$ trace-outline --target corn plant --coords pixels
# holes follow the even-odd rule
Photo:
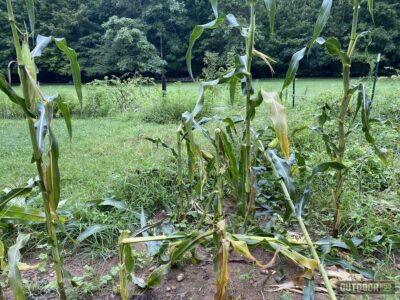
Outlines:
[[[128,299],[127,283],[132,282],[143,288],[156,286],[173,265],[187,252],[193,252],[197,246],[211,244],[215,252],[216,290],[214,299],[227,299],[229,279],[229,254],[231,249],[254,262],[261,268],[268,268],[272,262],[264,264],[253,257],[247,244],[261,244],[278,254],[282,254],[307,270],[306,277],[311,280],[312,271],[318,267],[323,278],[331,299],[336,299],[331,285],[302,219],[292,200],[293,190],[288,181],[292,181],[287,171],[290,148],[285,110],[284,106],[280,103],[280,95],[276,92],[261,91],[255,95],[252,83],[251,66],[254,57],[260,57],[270,66],[273,59],[254,48],[255,24],[255,6],[257,1],[247,1],[250,12],[249,27],[240,26],[233,14],[219,14],[217,1],[210,1],[216,19],[204,25],[197,25],[191,34],[186,58],[189,72],[193,79],[191,67],[191,53],[195,42],[206,29],[215,29],[226,21],[233,28],[240,32],[246,43],[246,54],[237,56],[234,67],[217,79],[201,83],[197,102],[193,111],[184,113],[182,123],[177,131],[177,151],[172,150],[178,162],[178,182],[180,199],[177,206],[180,214],[189,209],[189,203],[202,216],[197,226],[198,230],[190,233],[176,233],[171,235],[135,237],[127,237],[126,231],[122,233],[120,239],[120,288],[123,299]],[[279,179],[286,199],[297,218],[306,239],[306,244],[297,245],[279,237],[256,236],[244,233],[238,234],[226,225],[225,213],[223,208],[225,199],[224,188],[229,185],[236,196],[238,216],[242,217],[243,223],[240,229],[243,232],[247,220],[253,217],[255,202],[256,177],[252,167],[256,152],[262,154],[274,168],[276,174]],[[246,104],[245,118],[222,118],[216,117],[195,120],[203,106],[205,99],[204,91],[208,88],[225,83],[229,83],[231,102],[235,97],[236,86],[240,81]],[[164,243],[161,247],[164,260],[145,280],[138,278],[134,274],[130,243],[149,242],[160,241]],[[256,108],[263,103],[266,105],[282,152],[286,159],[281,159],[273,152],[257,146],[252,139],[251,122],[255,115]],[[289,67],[282,91],[290,85],[298,68],[300,61],[306,52],[317,40],[328,18],[332,2],[324,0],[311,40],[306,47],[294,55]],[[207,203],[203,209],[196,201],[185,201],[184,188],[182,146],[186,144],[187,158],[188,198],[194,192],[199,194],[201,203],[208,197]],[[200,131],[212,145],[212,153],[202,148],[195,138],[194,131]],[[265,1],[269,12],[270,28],[273,32],[276,7],[276,1]],[[213,135],[202,126],[213,119],[225,125],[225,130],[217,126]],[[237,134],[237,123],[244,123],[243,137],[236,145],[233,133]],[[312,259],[306,257],[299,252],[311,251]],[[149,139],[153,142],[160,143],[167,148],[172,148],[159,140]],[[205,196],[204,192],[207,184],[212,191]],[[207,215],[212,202],[212,214]]]
[[[36,47],[30,52],[29,38],[35,35],[34,22],[34,12],[33,1],[26,1],[30,24],[31,33],[25,32],[20,36],[15,20],[11,0],[7,0],[8,19],[10,24],[18,68],[18,73],[22,88],[23,96],[19,96],[6,81],[4,77],[0,75],[0,88],[8,97],[11,101],[20,106],[26,117],[33,153],[32,162],[36,164],[38,176],[36,183],[40,188],[42,196],[49,243],[52,248],[52,257],[54,264],[60,299],[66,299],[65,284],[65,276],[67,272],[64,268],[56,232],[56,226],[62,227],[57,211],[60,198],[60,175],[58,163],[59,155],[59,146],[54,132],[52,128],[53,108],[58,107],[64,117],[70,138],[72,134],[71,120],[68,107],[62,101],[58,95],[50,97],[44,95],[37,81],[37,68],[35,64],[35,58],[41,55],[42,51],[50,42],[54,41],[56,45],[70,60],[73,79],[78,97],[82,104],[82,97],[80,75],[80,69],[75,51],[68,47],[65,39],[37,35],[36,42]],[[47,158],[46,154],[46,136],[47,138]]]
[[[343,166],[346,150],[346,143],[348,138],[355,130],[358,125],[355,121],[358,114],[361,110],[361,117],[362,129],[365,135],[367,142],[371,144],[375,151],[382,161],[386,162],[388,158],[388,152],[384,149],[380,149],[376,144],[375,140],[370,131],[370,110],[371,102],[365,90],[364,84],[360,83],[353,85],[350,84],[350,74],[352,58],[355,52],[358,41],[369,33],[365,32],[358,33],[358,22],[360,10],[360,6],[365,2],[372,17],[373,17],[373,0],[364,1],[358,0],[352,0],[350,3],[353,9],[353,13],[350,38],[347,51],[342,50],[341,46],[338,39],[334,37],[329,37],[324,41],[327,52],[331,55],[339,59],[342,65],[343,92],[338,107],[337,111],[330,111],[333,109],[329,105],[325,105],[322,110],[322,114],[318,118],[319,126],[315,128],[322,138],[326,146],[326,151],[331,158],[336,161],[336,186],[333,195],[333,199],[335,207],[334,212],[334,218],[332,228],[332,235],[337,238],[340,227],[340,209],[343,186],[347,169]],[[324,126],[327,120],[331,118],[331,115],[336,115],[337,128],[336,133],[332,135],[326,132]],[[351,117],[349,117],[349,112],[351,108],[351,101],[357,94],[356,101],[357,101],[355,110]]]

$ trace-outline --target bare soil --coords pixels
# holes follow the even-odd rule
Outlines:
[[[212,254],[203,249],[200,254],[204,259],[198,265],[192,264],[189,259],[183,264],[172,268],[158,287],[152,290],[140,290],[131,285],[132,299],[137,300],[168,300],[172,299],[183,300],[196,300],[213,299],[215,288],[215,282],[213,269]],[[285,291],[270,291],[276,289],[277,284],[287,283],[297,276],[303,275],[304,271],[291,262],[277,259],[274,266],[267,270],[262,270],[244,258],[232,252],[230,259],[230,277],[229,292],[232,299],[265,300],[280,299]],[[23,261],[32,268],[22,271],[22,277],[29,282],[30,295],[26,295],[28,299],[44,300],[49,299],[57,299],[57,293],[53,290],[49,290],[44,288],[49,282],[54,280],[55,276],[50,266],[44,272],[40,272],[36,266],[39,262],[37,258],[39,253],[32,253]],[[109,270],[118,265],[118,257],[113,257],[107,260],[98,259],[94,260],[80,255],[74,255],[65,259],[65,267],[75,276],[82,276],[85,264],[90,266],[94,269],[93,281],[109,272]],[[72,299],[120,299],[118,292],[118,275],[108,285],[91,294],[84,294],[79,288],[67,295]],[[251,250],[255,257],[265,263],[272,259],[273,253],[267,252],[260,248],[255,248]],[[144,278],[155,268],[147,264],[145,268],[136,272],[136,276]],[[301,299],[301,293],[302,287],[297,287],[285,292],[292,294],[293,299]],[[4,291],[6,300],[13,299],[11,290],[8,286]],[[326,294],[316,292],[316,299],[328,299]],[[316,275],[316,285],[323,287],[320,278]]]

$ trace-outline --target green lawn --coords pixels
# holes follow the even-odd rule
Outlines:
[[[113,180],[117,176],[124,176],[133,170],[140,168],[148,169],[155,168],[167,160],[171,160],[169,153],[163,150],[158,150],[150,143],[142,138],[147,137],[159,137],[170,144],[174,143],[176,124],[161,125],[141,122],[140,111],[113,117],[93,119],[73,119],[73,140],[69,142],[63,122],[59,120],[55,121],[57,134],[61,145],[61,154],[60,163],[62,175],[62,197],[79,201],[107,195]],[[24,120],[8,120],[0,119],[0,188],[22,184],[35,175],[35,168],[30,162],[31,151],[26,124]],[[295,109],[291,107],[291,88],[289,92],[287,107],[289,124],[292,129],[304,125],[311,126],[316,124],[314,116],[319,112],[318,105],[322,105],[324,100],[331,100],[335,92],[340,90],[340,81],[336,79],[299,79],[296,84],[296,92],[298,96]],[[377,86],[374,108],[376,114],[384,114],[389,106],[398,105],[397,99],[387,99],[387,93],[400,89],[400,82],[388,81],[380,81]],[[197,94],[197,83],[178,83],[169,85],[169,93],[176,95],[175,101],[195,101]],[[240,103],[233,110],[228,106],[229,98],[226,87],[221,87],[214,101],[214,105],[219,107],[226,106],[227,110],[221,114],[239,114],[243,112]],[[73,95],[73,86],[48,85],[43,87],[46,93],[53,94],[57,91],[69,95]],[[267,90],[279,90],[283,80],[255,81],[256,89],[261,87]],[[265,119],[260,112],[256,119],[254,127],[266,127]],[[144,98],[142,106],[151,104]]]

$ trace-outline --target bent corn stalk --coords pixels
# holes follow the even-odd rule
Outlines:
[[[292,199],[285,183],[282,179],[277,171],[273,162],[270,156],[265,154],[265,151],[263,145],[261,145],[263,152],[264,157],[268,160],[274,171],[275,175],[281,179],[280,182],[281,188],[284,194],[285,198],[289,205],[293,214],[297,216],[296,217],[303,234],[312,256],[317,262],[319,271],[323,279],[326,289],[327,287],[328,294],[331,300],[335,300],[337,299],[334,291],[330,282],[326,271],[320,260],[310,236],[301,216],[296,213],[296,209]]]

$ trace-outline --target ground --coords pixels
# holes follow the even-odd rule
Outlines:
[[[118,229],[137,230],[139,223],[135,216],[142,204],[151,218],[161,210],[168,210],[162,202],[173,201],[169,188],[173,184],[175,171],[174,159],[168,150],[152,145],[145,137],[160,138],[169,145],[174,145],[177,123],[158,124],[144,121],[140,115],[152,106],[151,101],[163,101],[159,98],[139,100],[137,111],[122,114],[116,113],[104,118],[81,118],[75,116],[73,122],[73,137],[70,143],[64,124],[61,119],[55,119],[55,129],[60,145],[60,166],[62,178],[62,203],[60,208],[66,215],[71,216],[83,225],[72,227],[71,231],[76,234],[85,227],[97,223],[112,225],[115,230],[99,234],[97,239],[74,249],[66,240],[64,252],[66,256],[65,263],[75,276],[81,277],[81,284],[78,290],[74,289],[76,299],[118,299],[115,277],[110,270],[117,265],[116,245],[118,238]],[[374,123],[373,128],[378,144],[392,151],[393,163],[386,167],[382,166],[360,134],[349,143],[349,161],[356,158],[363,162],[351,173],[352,179],[347,182],[343,206],[346,235],[350,237],[356,236],[364,238],[360,256],[352,260],[364,267],[372,268],[377,272],[376,279],[400,280],[398,251],[394,250],[390,255],[382,248],[369,241],[387,228],[397,229],[400,225],[399,135],[388,126]],[[30,162],[31,151],[25,121],[21,119],[0,119],[0,189],[24,185],[28,179],[35,176],[35,168]],[[175,267],[155,290],[135,299],[211,299],[214,292],[214,276],[210,256],[198,265],[187,263]],[[317,126],[316,116],[325,102],[335,103],[342,83],[337,79],[300,79],[296,84],[296,100],[293,108],[291,90],[282,100],[286,104],[290,131],[299,128]],[[267,272],[262,272],[243,258],[232,256],[231,269],[232,279],[230,290],[237,299],[280,299],[287,291],[269,292],[270,286],[276,284],[275,279],[281,270],[288,280],[303,272],[289,261],[275,266]],[[331,174],[321,176],[313,184],[313,197],[311,205],[307,208],[305,220],[314,240],[328,235],[331,218],[331,207],[328,188]],[[399,103],[400,81],[380,80],[378,84],[372,115],[399,121]],[[315,132],[304,130],[292,137],[292,144],[297,151],[307,153],[307,168],[326,160],[325,147]],[[23,277],[29,281],[31,299],[51,299],[54,295],[51,287],[44,288],[52,277],[48,261],[44,273],[35,268],[23,272]],[[242,101],[230,108],[227,88],[223,87],[208,96],[212,98],[215,113],[222,115],[243,114]],[[32,242],[29,249],[23,250],[23,261],[33,267],[47,258],[37,259],[44,251],[36,248],[46,242],[37,225],[32,231]],[[169,92],[176,103],[195,102],[198,84],[170,84]],[[91,200],[108,197],[128,202],[129,213],[81,206]],[[273,89],[279,90],[282,80],[256,81],[256,88]],[[73,88],[69,86],[45,86],[46,93],[52,94],[59,89],[67,97],[72,96]],[[271,124],[265,122],[265,109],[261,108],[257,113],[253,128],[264,128]],[[274,254],[257,248],[254,254],[266,261]],[[151,265],[139,266],[138,275],[147,275]],[[15,233],[3,235],[10,245]],[[91,283],[87,278],[92,276],[99,279]],[[325,294],[317,294],[316,299],[325,299]],[[184,279],[178,282],[176,277],[182,273]],[[37,197],[30,200],[34,205],[38,205]],[[296,228],[296,222],[291,222],[291,229]],[[295,291],[293,297],[301,299]],[[83,95],[89,95],[85,87]],[[368,90],[372,82],[367,82]],[[110,275],[112,279],[102,276]]]

